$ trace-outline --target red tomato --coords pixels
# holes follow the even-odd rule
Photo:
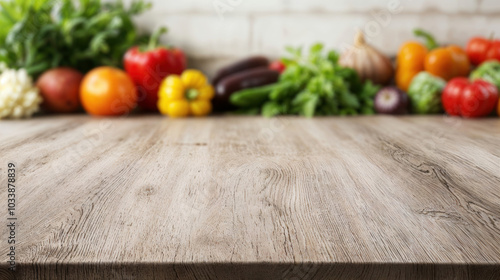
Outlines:
[[[442,100],[443,106],[446,112],[451,115],[461,116],[470,118],[487,116],[489,114],[494,110],[498,100],[498,89],[492,84],[483,80],[476,80],[471,83],[465,78],[455,78],[450,81],[445,88],[442,95]]]
[[[481,37],[475,37],[470,39],[466,47],[466,52],[470,60],[474,65],[478,65],[485,61],[495,59],[500,61],[500,40],[489,40],[485,38]]]
[[[286,68],[286,67],[282,62],[278,60],[279,61],[275,61],[270,64],[269,69],[277,71],[280,73],[284,73],[283,72]]]
[[[483,80],[476,80],[471,84],[464,89],[462,93],[461,102],[461,106],[460,108],[462,116],[474,118],[475,117],[482,117],[487,115],[491,113],[495,107],[497,103],[498,99],[498,90],[495,86],[488,82]]]
[[[466,47],[466,52],[472,64],[477,65],[481,63],[486,60],[486,55],[490,47],[490,42],[488,39],[480,37],[475,37],[470,39]]]
[[[447,85],[443,91],[442,96],[442,103],[445,110],[449,115],[456,116],[460,116],[460,99],[462,92],[465,87],[469,85],[469,80],[463,77],[459,77],[451,80]]]
[[[496,60],[500,61],[500,40],[496,40],[491,42],[490,47],[486,55],[486,60]]]

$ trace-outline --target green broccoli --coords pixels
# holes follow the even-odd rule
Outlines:
[[[446,84],[446,82],[442,79],[434,76],[426,72],[422,72],[413,78],[413,79],[409,87],[408,94],[410,99],[411,107],[413,113],[422,114],[434,114],[442,112],[441,98],[441,94]]]
[[[489,62],[482,63],[477,69],[472,72],[470,77],[472,80],[481,79],[482,79],[491,83],[495,85],[500,89],[500,62],[496,61],[487,61]]]

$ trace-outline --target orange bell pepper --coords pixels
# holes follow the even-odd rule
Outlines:
[[[434,38],[429,34],[421,30],[414,30],[415,35],[426,38],[426,46],[416,41],[410,41],[403,44],[398,53],[397,59],[396,82],[397,86],[402,90],[407,91],[412,80],[419,72],[426,71],[435,76],[440,77],[448,81],[456,77],[463,77],[468,75],[470,71],[470,62],[464,50],[456,45],[450,45],[446,47],[439,47]]]

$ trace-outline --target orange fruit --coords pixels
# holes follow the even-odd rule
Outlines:
[[[137,89],[130,77],[123,71],[119,69],[111,67],[99,67],[89,72],[84,78],[80,88],[80,100],[86,112],[92,115],[99,116],[117,116],[127,114],[137,105]]]
[[[497,112],[500,117],[500,99],[498,102]]]
[[[440,77],[448,81],[456,77],[464,77],[469,75],[470,69],[470,63],[465,51],[458,46],[454,45],[451,45],[445,48],[438,48],[431,51],[427,56],[425,60],[425,67],[426,71],[435,76]]]
[[[412,80],[417,74],[425,69],[424,61],[427,54],[427,50],[425,46],[418,42],[414,41],[409,41],[401,46],[397,58],[396,83],[398,87],[404,91],[407,91]]]
[[[395,78],[397,86],[402,90],[406,92],[407,92],[411,83],[413,79],[420,71],[405,70],[403,69],[401,70],[396,72],[396,74]]]
[[[399,68],[407,70],[411,70],[411,72],[419,72],[424,70],[424,61],[426,56],[428,52],[426,47],[420,43],[415,41],[409,41],[401,46],[398,53],[397,58],[397,63]]]
[[[425,67],[426,71],[435,76],[440,77],[447,81],[454,77],[453,73],[455,66],[455,61],[452,54],[449,49],[445,48],[437,48],[430,52],[427,56],[425,60]]]

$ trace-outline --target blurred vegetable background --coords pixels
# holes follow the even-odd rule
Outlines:
[[[127,6],[121,1],[79,0],[0,0],[0,62],[5,64],[0,81],[0,118],[13,118],[28,117],[42,109],[43,113],[74,113],[83,110],[94,116],[117,116],[140,112],[159,113],[172,117],[205,116],[211,113],[213,108],[219,113],[260,114],[266,117],[281,115],[299,115],[307,117],[336,115],[409,114],[438,114],[443,113],[470,118],[490,116],[495,108],[500,108],[497,89],[500,85],[500,41],[479,36],[472,37],[464,48],[455,44],[443,44],[430,33],[418,28],[413,31],[415,39],[403,42],[394,60],[372,45],[366,30],[355,33],[354,43],[340,51],[325,48],[323,43],[286,47],[286,57],[272,61],[266,54],[252,55],[225,65],[212,75],[207,75],[196,69],[189,69],[184,50],[160,44],[160,37],[168,30],[164,26],[140,34],[134,18],[153,6],[142,0],[127,0]],[[188,27],[179,25],[169,27],[174,30]]]

